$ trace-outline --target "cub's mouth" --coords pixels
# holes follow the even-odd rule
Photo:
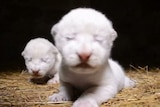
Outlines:
[[[75,66],[73,67],[78,68],[94,68],[92,66],[87,63],[82,63],[78,64]]]
[[[38,78],[41,78],[43,76],[39,73],[34,73],[33,72],[32,77]]]

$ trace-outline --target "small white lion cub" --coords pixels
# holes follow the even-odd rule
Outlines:
[[[59,52],[53,44],[46,39],[42,38],[37,38],[30,40],[27,44],[23,52],[22,53],[23,58],[24,56],[26,66],[28,71],[32,76],[31,81],[32,82],[40,84],[48,83],[49,84],[59,83],[59,76],[58,74],[61,61],[61,56]]]
[[[105,102],[109,99],[114,97],[119,91],[126,87],[130,87],[134,86],[134,81],[130,80],[127,76],[125,76],[124,72],[121,66],[116,62],[110,59],[110,55],[113,42],[117,36],[116,32],[113,28],[112,23],[101,13],[93,9],[87,8],[79,8],[72,10],[61,19],[51,30],[51,32],[55,40],[56,45],[60,52],[62,56],[62,66],[60,72],[60,82],[61,84],[59,92],[54,94],[49,97],[49,100],[54,102],[61,101],[75,100],[72,107],[96,107],[100,106],[104,102]]]

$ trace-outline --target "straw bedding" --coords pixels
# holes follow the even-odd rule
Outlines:
[[[0,107],[8,107],[12,106],[13,107],[71,107],[72,103],[73,102],[59,102],[57,103],[47,102],[47,97],[53,93],[59,92],[58,91],[59,84],[51,85],[39,85],[31,83],[28,81],[30,77],[27,72],[23,71],[9,71],[7,72],[0,72]],[[143,67],[145,68],[139,67],[136,68],[132,66],[131,65],[132,69],[128,70],[127,71],[127,75],[137,81],[137,83],[136,87],[129,89],[124,89],[118,93],[115,97],[111,99],[102,105],[101,107],[160,107],[160,69],[156,68],[157,69],[148,70],[148,67]]]

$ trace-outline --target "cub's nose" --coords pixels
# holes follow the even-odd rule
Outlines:
[[[32,71],[34,75],[39,75],[39,70],[34,71],[36,70],[34,70]]]
[[[93,54],[89,53],[77,53],[77,54],[79,58],[82,62],[87,62],[91,56]]]

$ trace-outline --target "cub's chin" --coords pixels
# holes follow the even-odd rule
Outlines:
[[[92,74],[96,72],[97,71],[97,67],[92,66],[89,64],[85,63],[81,63],[73,66],[70,66],[69,69],[73,72],[79,74]]]
[[[94,74],[97,70],[93,68],[84,68],[86,69],[82,68],[77,68],[73,67],[75,68],[70,68],[71,71],[77,74]]]

